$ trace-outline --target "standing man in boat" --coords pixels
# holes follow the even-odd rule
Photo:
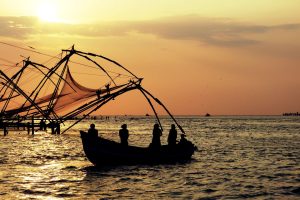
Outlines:
[[[101,89],[98,89],[96,92],[97,98],[100,99],[101,91]]]
[[[162,136],[162,132],[161,129],[160,129],[158,124],[157,123],[154,125],[153,134],[152,132],[153,136],[151,146],[153,148],[159,148],[161,145],[160,137]]]
[[[107,94],[109,97],[110,93],[110,83],[109,83],[105,85]]]
[[[92,137],[93,137],[97,138],[98,136],[98,131],[99,130],[95,129],[95,124],[91,124],[89,129],[88,132],[89,136]]]
[[[124,146],[128,146],[128,142],[129,132],[127,128],[127,124],[124,124],[120,127],[123,128],[119,130],[119,134],[121,142],[122,145]]]
[[[171,145],[173,148],[176,144],[177,135],[177,131],[175,125],[173,124],[172,123],[171,127],[168,137],[168,144],[171,148]]]

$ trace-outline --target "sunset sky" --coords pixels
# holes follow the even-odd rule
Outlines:
[[[40,51],[54,55],[74,44],[80,50],[98,53],[118,61],[127,67],[137,75],[144,78],[143,85],[156,96],[161,99],[174,114],[199,115],[209,113],[213,115],[280,114],[284,112],[300,112],[300,0],[184,0],[170,0],[156,1],[134,0],[1,0],[0,7],[0,41],[25,47],[30,46]],[[144,114],[150,110],[144,100],[139,101],[133,100],[110,114]],[[16,62],[22,59],[19,53],[8,51],[6,46],[0,45],[0,64],[8,64],[3,59]]]

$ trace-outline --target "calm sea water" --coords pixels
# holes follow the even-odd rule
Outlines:
[[[178,117],[178,120],[187,132],[188,138],[198,146],[199,151],[195,153],[191,162],[183,164],[150,166],[144,165],[116,167],[112,168],[108,167],[97,169],[86,159],[83,151],[78,130],[87,129],[92,121],[103,137],[119,140],[117,132],[121,124],[127,123],[130,132],[129,143],[140,146],[147,146],[151,139],[151,132],[155,119],[148,117],[112,117],[108,120],[92,120],[83,122],[63,135],[51,135],[50,133],[38,132],[33,136],[29,135],[22,131],[10,132],[8,136],[0,136],[0,199],[158,199],[300,199],[300,117],[282,117],[241,116],[237,117]],[[162,119],[165,130],[161,141],[166,144],[166,138],[171,122],[167,117]]]

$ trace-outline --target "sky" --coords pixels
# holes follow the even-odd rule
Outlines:
[[[214,115],[279,115],[285,112],[300,112],[300,16],[299,12],[300,0],[238,0],[191,0],[187,1],[179,0],[150,1],[142,0],[39,0],[1,0],[0,7],[0,41],[26,47],[31,46],[40,51],[53,55],[74,44],[80,50],[102,54],[121,63],[137,75],[144,78],[143,86],[150,91],[164,103],[173,114],[180,115],[203,115],[207,113]],[[134,94],[120,98],[120,102],[114,101],[111,106],[102,111],[106,114],[146,114],[151,110],[141,95]],[[20,54],[0,44],[0,65],[7,62],[3,58],[9,61],[17,61],[21,60]]]

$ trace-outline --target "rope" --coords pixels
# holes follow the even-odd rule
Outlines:
[[[52,58],[49,60],[56,59],[60,60],[61,58],[58,56],[53,56],[49,54],[43,53],[32,49],[28,49],[23,47],[17,46],[19,45],[14,45],[9,43],[0,41],[0,45],[1,44],[9,46],[20,49],[31,52],[45,56],[50,57]],[[87,67],[97,69],[99,68],[97,67],[85,64],[78,62],[72,61],[68,61],[71,63],[76,64]],[[116,74],[120,74],[120,73],[112,71],[105,70],[107,71],[107,72]],[[122,74],[122,75],[130,77],[131,77],[133,76],[129,76],[125,74]],[[119,64],[115,62],[113,62],[117,65],[121,65]],[[62,55],[60,54],[62,53],[58,54],[58,55]],[[46,63],[49,62],[48,60]],[[102,58],[105,59],[105,57]],[[9,62],[11,62],[10,60]],[[15,64],[14,62],[13,64]]]
[[[27,51],[28,51],[42,55],[50,57],[54,57],[50,55],[49,54],[43,53],[40,52],[35,50],[29,49],[15,45],[0,41],[0,43],[5,45],[21,49]]]

